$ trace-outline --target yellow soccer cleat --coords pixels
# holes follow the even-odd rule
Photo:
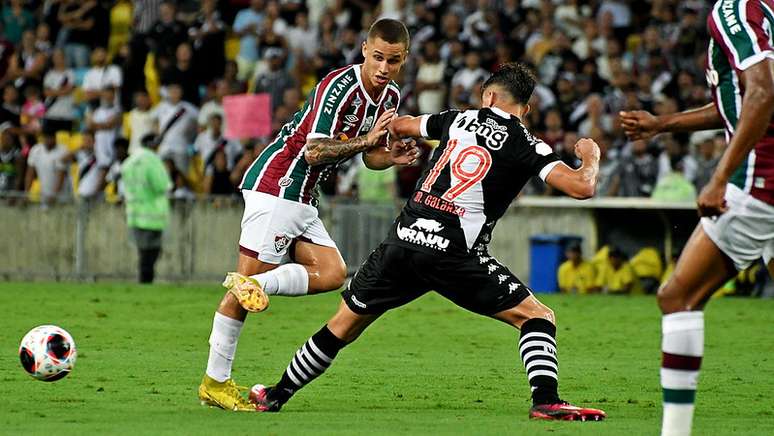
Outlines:
[[[260,312],[264,310],[268,307],[269,301],[268,297],[262,288],[259,282],[253,278],[234,272],[228,272],[224,281],[223,285],[229,292],[235,296],[242,307],[249,312]]]
[[[198,389],[198,395],[202,405],[217,407],[227,410],[236,411],[256,411],[255,405],[251,404],[241,395],[240,390],[247,390],[246,387],[237,386],[231,378],[223,382],[218,382],[210,377],[205,375]]]

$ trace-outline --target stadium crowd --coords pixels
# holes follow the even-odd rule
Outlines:
[[[637,109],[665,113],[705,104],[711,99],[704,78],[707,3],[699,1],[555,0],[384,0],[377,3],[358,0],[223,0],[188,1],[4,0],[1,13],[0,74],[3,101],[0,110],[0,193],[27,191],[24,196],[48,203],[75,198],[101,198],[104,186],[119,176],[117,162],[147,141],[155,141],[175,183],[175,196],[184,198],[202,194],[233,194],[246,167],[271,137],[225,140],[222,98],[230,94],[267,92],[271,95],[274,133],[299,109],[315,82],[336,66],[360,61],[360,44],[370,24],[379,17],[399,18],[408,25],[412,37],[410,55],[400,81],[403,94],[400,113],[426,113],[477,106],[482,82],[502,61],[523,60],[534,66],[540,81],[525,122],[571,166],[578,163],[572,149],[577,137],[592,137],[603,149],[598,196],[653,197],[668,200],[692,200],[710,176],[724,142],[723,134],[662,135],[649,142],[627,142],[618,124],[618,111]],[[416,166],[383,172],[363,171],[357,161],[343,165],[323,185],[323,193],[373,202],[390,202],[409,195],[433,145],[423,143],[424,157]],[[528,188],[530,194],[557,195],[536,182]]]

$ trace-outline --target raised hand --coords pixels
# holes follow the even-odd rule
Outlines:
[[[646,111],[638,110],[636,111],[623,111],[619,112],[622,128],[630,140],[646,140],[661,132],[657,117]]]

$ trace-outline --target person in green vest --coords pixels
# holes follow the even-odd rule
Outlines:
[[[121,178],[126,206],[127,222],[131,235],[138,249],[139,269],[139,283],[152,283],[155,275],[155,264],[161,254],[162,238],[162,232],[169,224],[170,204],[167,194],[173,186],[172,181],[163,162],[156,152],[158,144],[154,135],[150,134],[141,139],[142,148],[127,158],[121,165]]]
[[[654,199],[662,201],[685,202],[693,202],[696,198],[696,190],[694,186],[683,174],[681,157],[672,157],[671,164],[672,171],[661,178],[658,182],[651,196]]]

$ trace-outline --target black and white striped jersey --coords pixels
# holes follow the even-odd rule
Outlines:
[[[538,175],[544,180],[560,159],[547,144],[533,136],[517,117],[497,108],[484,108],[480,110],[457,111],[451,110],[437,114],[421,116],[421,133],[425,138],[441,140],[439,146],[435,149],[428,168],[418,182],[414,192],[399,216],[386,242],[430,252],[444,252],[450,254],[464,254],[474,249],[483,249],[489,241],[495,224],[531,177]]]

